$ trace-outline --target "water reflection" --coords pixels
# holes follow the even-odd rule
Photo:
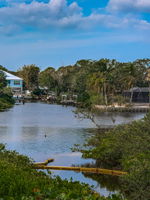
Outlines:
[[[121,124],[126,124],[132,122],[133,120],[137,120],[143,118],[145,114],[146,113],[128,113],[124,112],[124,113],[115,112],[111,113],[109,112],[101,113],[101,112],[97,115],[96,116],[96,120],[95,118],[96,123],[102,127],[110,127],[115,126]]]
[[[89,120],[80,120],[75,117],[72,110],[76,108],[70,107],[65,107],[58,105],[52,105],[41,103],[26,103],[28,104],[16,106],[8,111],[0,113],[0,142],[7,144],[7,149],[15,150],[32,158],[36,161],[43,161],[50,157],[55,159],[53,165],[64,165],[62,166],[81,165],[85,164],[88,162],[93,162],[91,159],[87,160],[81,158],[81,153],[72,153],[71,148],[76,144],[83,145],[86,139],[97,130],[94,124]],[[111,178],[109,175],[108,177],[99,175],[90,175],[69,171],[53,171],[53,175],[59,175],[63,178],[71,179],[76,180],[87,183],[94,186],[97,191],[104,195],[108,195],[112,191],[116,190],[116,187],[112,188],[111,185],[116,186],[115,185],[112,179],[112,185],[111,182]],[[112,120],[112,115],[115,122],[115,124],[121,123],[127,123],[135,119],[139,119],[145,115],[141,113],[129,113],[128,115],[124,113],[112,113],[114,114],[106,113],[101,114],[96,118],[100,123],[105,126],[114,124]]]
[[[120,189],[120,178],[117,176],[105,175],[101,175],[84,173],[84,176],[93,179],[91,180],[95,180],[101,187],[102,188],[107,188],[108,191],[112,192],[119,191]]]

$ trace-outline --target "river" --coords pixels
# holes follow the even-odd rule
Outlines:
[[[72,111],[76,108],[72,107],[66,107],[59,105],[55,105],[43,103],[37,102],[39,103],[27,103],[23,105],[17,105],[7,111],[0,113],[0,143],[6,144],[7,149],[14,150],[20,153],[28,156],[35,161],[43,161],[49,158],[55,158],[53,165],[60,166],[64,166],[79,165],[94,162],[93,160],[89,159],[84,159],[81,157],[81,153],[76,152],[72,153],[71,148],[76,144],[80,144],[82,145],[96,127],[90,120],[86,119],[82,120],[75,117],[74,113]],[[52,171],[52,176],[58,175],[64,179],[68,179],[72,178],[73,180],[82,182],[87,183],[94,186],[94,190],[98,191],[101,194],[107,196],[114,190],[96,181],[90,177],[84,176],[84,174],[70,171]],[[98,119],[100,124],[105,126],[123,123],[127,123],[141,118],[144,116],[144,113],[104,113],[100,115],[99,114]]]

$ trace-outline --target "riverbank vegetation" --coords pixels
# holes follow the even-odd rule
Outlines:
[[[39,171],[32,169],[33,163],[27,156],[20,155],[14,151],[7,151],[4,145],[0,143],[0,198],[6,200],[10,199],[13,200],[72,200],[123,200],[122,196],[114,195],[111,197],[100,197],[100,195],[92,191],[90,187],[86,184],[82,184],[78,182],[63,180],[59,177],[51,178],[51,176]]]
[[[74,93],[78,96],[77,101],[81,103],[83,107],[97,104],[102,105],[109,105],[115,103],[121,104],[126,102],[131,103],[132,99],[132,93],[130,98],[124,98],[124,92],[134,87],[148,87],[150,78],[149,73],[150,59],[140,59],[133,62],[128,62],[124,63],[114,60],[104,59],[96,60],[81,60],[77,61],[74,65],[65,66],[61,67],[57,70],[52,67],[49,67],[43,71],[40,71],[40,68],[34,65],[26,65],[20,68],[15,74],[23,78],[24,80],[24,88],[31,91],[37,95],[41,95],[45,92],[47,93],[54,92],[59,100],[60,94],[67,94],[69,99]]]
[[[146,200],[150,199],[150,190],[149,192],[150,184],[150,128],[149,123],[150,125],[150,113],[148,113],[144,119],[132,122],[131,124],[124,125],[120,125],[111,130],[102,133],[98,133],[91,137],[87,143],[85,144],[85,148],[81,147],[83,155],[83,157],[96,159],[96,163],[97,167],[103,167],[111,169],[117,169],[127,171],[129,174],[120,178],[120,192],[129,200]]]
[[[12,94],[10,89],[8,88],[6,88],[7,83],[6,80],[4,73],[1,71],[0,72],[0,111],[2,111],[11,107],[13,107],[11,106],[15,103],[14,102],[12,98]]]
[[[58,101],[60,101],[62,95],[66,95],[69,100],[73,95],[77,95],[77,102],[84,107],[95,105],[112,105],[116,103],[120,104],[131,103],[133,94],[132,94],[127,98],[125,98],[124,92],[128,91],[132,88],[137,87],[149,87],[150,79],[150,59],[139,59],[135,61],[131,62],[118,62],[117,60],[103,59],[98,60],[81,60],[77,61],[74,65],[64,66],[61,67],[56,70],[55,68],[51,67],[46,68],[45,70],[41,71],[39,67],[33,64],[31,65],[25,65],[16,72],[8,71],[24,79],[24,90],[29,90],[33,96],[41,97],[40,96],[52,94],[52,92],[56,96]],[[0,69],[7,71],[7,69],[0,65]]]

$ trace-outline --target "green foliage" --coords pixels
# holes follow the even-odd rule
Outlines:
[[[13,93],[12,95],[12,91],[10,87],[6,87],[4,88],[3,89],[3,95],[10,97],[12,97]]]
[[[124,91],[129,89],[133,87],[148,87],[148,81],[146,81],[147,68],[149,67],[149,59],[138,60],[133,62],[123,63],[117,62],[116,60],[102,59],[97,61],[89,60],[80,60],[73,66],[60,67],[56,74],[58,82],[58,86],[61,92],[75,92],[78,96],[78,101],[82,103],[90,106],[96,103],[99,104],[103,104],[107,105],[113,103],[114,101],[118,101],[114,103],[120,103],[120,104],[124,102],[124,98],[120,99]],[[88,97],[88,105],[87,102],[87,95]]]
[[[120,99],[124,91],[129,89],[133,87],[148,87],[148,79],[146,79],[147,75],[147,70],[149,66],[149,59],[137,60],[133,62],[123,63],[118,62],[115,60],[101,59],[97,61],[91,60],[80,60],[75,63],[75,65],[72,65],[61,67],[57,70],[51,67],[50,67],[43,71],[39,75],[39,83],[41,87],[47,87],[51,91],[55,91],[58,95],[62,93],[66,93],[69,95],[74,94],[78,94],[78,100],[83,106],[87,105],[86,106],[90,107],[94,104],[101,104],[106,105],[111,104],[115,101],[120,104],[124,102],[124,98]]]
[[[98,60],[81,60],[77,61],[74,65],[65,66],[61,67],[57,70],[51,67],[49,67],[43,71],[40,72],[40,70],[37,66],[33,65],[26,65],[21,68],[18,72],[10,72],[21,77],[24,79],[24,88],[32,91],[37,90],[39,86],[43,88],[46,88],[47,92],[51,91],[55,92],[59,99],[59,94],[65,93],[69,95],[73,95],[74,94],[78,95],[78,101],[82,106],[86,106],[90,107],[94,104],[99,104],[107,105],[111,104],[115,101],[120,101],[114,103],[122,103],[123,99],[117,98],[122,96],[123,92],[133,87],[148,87],[149,83],[149,75],[148,70],[150,66],[150,59],[145,59],[137,60],[133,62],[122,63],[115,60],[105,59]],[[130,103],[132,100],[130,97]]]
[[[28,90],[33,91],[33,90],[38,88],[39,83],[38,79],[39,75],[39,71],[40,71],[39,67],[36,66],[32,64],[33,65],[25,65],[16,73],[21,77],[22,77],[25,83],[26,90],[27,88]]]
[[[94,94],[90,96],[90,99],[93,105],[104,105],[105,103],[103,96],[99,94]]]
[[[0,72],[0,111],[4,111],[2,110],[9,108],[13,105],[14,102],[12,98],[12,94],[10,88],[6,88],[7,82],[6,83],[6,78],[3,72],[1,70]]]
[[[57,81],[55,75],[55,69],[51,67],[50,67],[46,69],[39,74],[39,85],[44,88],[46,87],[49,91],[55,91],[55,87],[57,87]]]
[[[124,97],[125,96],[119,95],[115,95],[117,96],[112,97],[114,96],[110,97],[110,99],[109,100],[111,104],[117,103],[117,104],[121,106],[122,104],[129,103],[129,99]]]
[[[64,66],[66,67],[61,67],[56,71],[56,75],[57,79],[59,92],[67,92],[71,94],[75,92],[76,88],[76,84],[77,80],[76,82],[77,77],[76,72],[77,74],[77,68],[73,66]]]
[[[5,71],[7,72],[8,70],[4,67],[1,65],[0,66],[0,70]]]
[[[0,195],[1,199],[6,200],[10,199],[13,200],[71,200],[123,200],[122,196],[116,195],[111,196],[113,197],[104,198],[106,197],[101,197],[96,193],[92,191],[90,187],[86,184],[82,184],[78,182],[69,181],[60,179],[59,177],[53,178],[40,171],[32,169],[32,161],[28,158],[26,156],[20,155],[14,151],[7,151],[2,143],[0,145]]]
[[[90,97],[88,93],[87,92],[83,92],[85,93],[82,93],[78,95],[78,100],[77,98],[78,102],[82,102],[82,107],[86,108],[91,106]]]
[[[3,88],[7,85],[5,74],[4,75],[3,71],[0,70],[0,93],[1,93]]]
[[[36,90],[35,88],[32,92],[32,95],[39,96],[45,94],[44,91],[38,88]]]
[[[150,128],[150,114],[149,112],[143,120],[135,121],[130,124],[126,125],[120,125],[113,129],[109,131],[102,134],[97,134],[88,141],[87,145],[88,149],[82,151],[84,157],[93,158],[97,160],[98,166],[103,166],[114,169],[121,169],[128,172],[127,176],[122,177],[122,193],[126,195],[129,200],[146,200],[150,199],[149,186],[150,188]]]
[[[25,65],[17,72],[10,72],[21,77],[24,79],[24,88],[32,91],[38,89],[38,86],[46,88],[50,91],[56,92],[58,96],[62,93],[75,94],[79,96],[78,101],[79,99],[80,103],[87,104],[87,93],[89,97],[90,106],[95,103],[108,105],[112,103],[112,99],[118,96],[121,96],[124,90],[128,90],[133,87],[148,87],[149,83],[149,75],[148,70],[150,66],[150,59],[140,59],[133,62],[121,63],[115,60],[105,59],[96,60],[80,60],[75,63],[75,65],[64,66],[56,70],[52,67],[48,67],[48,68],[41,72],[37,66],[33,65]],[[0,70],[9,71],[2,66],[0,66]],[[98,99],[99,99],[98,94],[101,100],[99,102]],[[86,96],[84,99],[84,95]],[[1,80],[1,74],[0,77]]]
[[[14,102],[12,102],[14,101],[7,98],[0,98],[0,111],[2,111],[6,109],[11,108]]]
[[[7,199],[11,198],[16,200],[20,200],[23,195],[30,196],[28,195],[33,194],[33,189],[41,187],[43,190],[49,182],[48,178],[46,176],[39,172],[36,173],[35,170],[32,170],[32,164],[30,160],[26,157],[20,155],[15,152],[5,151],[7,150],[2,150],[0,153],[0,197],[4,197],[2,198]]]

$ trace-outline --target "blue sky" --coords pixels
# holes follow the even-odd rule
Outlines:
[[[12,70],[16,70],[25,64],[36,64],[43,69],[49,66],[57,68],[63,65],[73,64],[80,59],[87,59],[114,58],[120,61],[132,61],[139,58],[150,58],[150,0],[0,0],[0,64]]]

